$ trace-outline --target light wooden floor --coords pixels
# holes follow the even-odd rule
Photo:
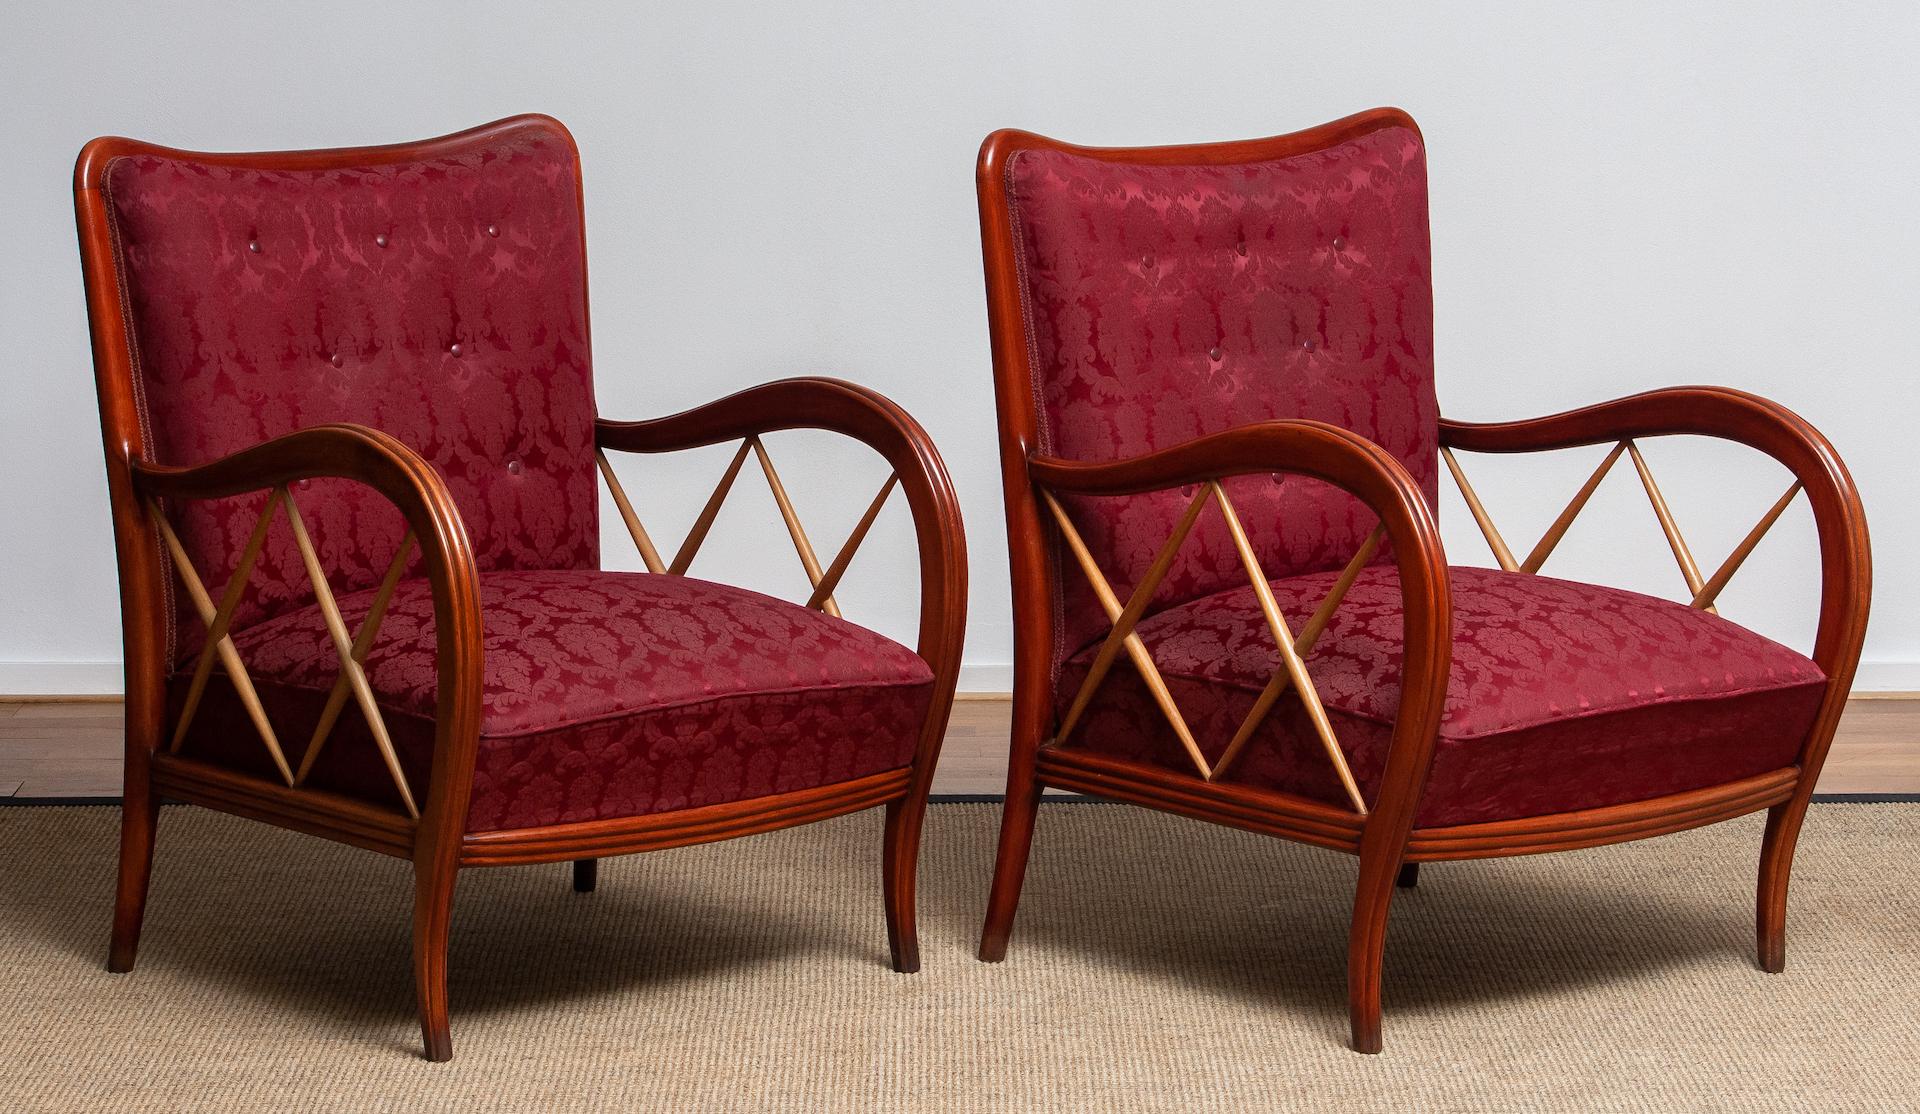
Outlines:
[[[0,797],[64,797],[117,796],[121,788],[121,708],[117,701],[69,702],[0,702]],[[1920,793],[1920,696],[1855,698],[1849,705],[1818,788],[1825,793]],[[963,697],[957,702],[933,790],[945,794],[996,794],[1003,791],[1010,705],[1004,697]]]

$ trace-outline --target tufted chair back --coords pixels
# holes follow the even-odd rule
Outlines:
[[[1037,453],[1101,462],[1142,454],[1247,423],[1278,418],[1318,419],[1363,434],[1398,457],[1434,501],[1437,478],[1438,415],[1433,382],[1429,244],[1423,145],[1410,119],[1395,113],[1373,116],[1309,149],[1270,154],[1255,144],[1219,146],[1217,161],[1169,162],[1162,150],[1081,150],[1048,143],[1015,151],[1005,169],[1018,279],[1031,400],[1011,400],[1030,419]],[[1239,476],[1226,484],[1270,577],[1339,567],[1349,559],[1375,523],[1358,501],[1316,480]],[[1171,491],[1068,503],[1076,524],[1123,598],[1172,531],[1192,492]],[[1156,609],[1247,583],[1224,524],[1205,515],[1153,603]],[[1054,664],[1104,633],[1109,625],[1084,580],[1067,569],[1054,577]]]
[[[384,430],[425,455],[440,471],[461,508],[481,570],[597,567],[597,502],[584,247],[577,152],[564,127],[543,117],[523,117],[434,146],[316,153],[310,169],[259,169],[236,157],[155,153],[118,157],[103,172],[146,457],[163,464],[196,465],[273,437],[323,422],[354,422]],[[345,481],[315,480],[292,491],[338,592],[376,583],[400,541],[405,524],[382,497]],[[265,496],[175,507],[172,518],[195,565],[215,584],[231,569]],[[269,539],[235,626],[304,605],[312,598],[290,535],[281,527]],[[200,630],[181,609],[168,639],[170,657]]]

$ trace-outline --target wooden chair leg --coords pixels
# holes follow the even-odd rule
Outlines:
[[[1005,801],[995,867],[978,956],[984,962],[999,962],[1005,958],[1027,867],[1040,796],[1039,788],[1028,769],[1024,776],[1011,776]]]
[[[925,799],[906,798],[889,802],[886,807],[883,864],[883,896],[893,970],[903,973],[918,972],[920,965],[916,919],[916,884],[919,844],[925,809]]]
[[[1349,1002],[1353,1050],[1374,1055],[1381,1051],[1381,992],[1382,970],[1388,916],[1398,874],[1398,866],[1384,859],[1370,859],[1363,854],[1359,871],[1349,945]]]
[[[150,781],[143,770],[129,770],[124,791],[116,893],[107,970],[125,974],[133,969],[143,922],[153,858],[158,812]]]
[[[592,893],[597,887],[597,859],[589,859],[573,860],[572,867],[572,887],[575,893]]]
[[[1806,806],[1806,800],[1796,798],[1769,809],[1759,866],[1756,902],[1756,939],[1758,964],[1764,972],[1777,973],[1784,970],[1787,899],[1792,861]]]
[[[445,1062],[452,1058],[447,987],[447,960],[452,901],[457,868],[427,869],[416,862],[416,892],[413,947],[417,999],[423,1037],[425,1059],[434,1062]]]
[[[1416,862],[1408,862],[1402,864],[1396,879],[1396,887],[1403,889],[1417,888],[1420,864]]]

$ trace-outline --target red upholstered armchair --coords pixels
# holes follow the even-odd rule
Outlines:
[[[1423,139],[1405,114],[1381,109],[1296,134],[1248,142],[1136,149],[1086,149],[1011,130],[988,137],[977,168],[1017,624],[1012,772],[980,957],[1004,958],[1043,786],[1077,790],[1343,851],[1359,857],[1348,966],[1353,1047],[1379,1051],[1381,954],[1393,885],[1413,885],[1419,862],[1548,852],[1647,837],[1768,809],[1758,888],[1759,964],[1782,969],[1785,897],[1794,842],[1858,660],[1870,591],[1866,526],[1850,478],[1826,439],[1780,405],[1710,386],[1657,391],[1533,421],[1486,425],[1441,420],[1435,390]],[[1730,439],[1774,457],[1793,483],[1716,572],[1701,573],[1641,453],[1639,442],[1678,433]],[[1598,484],[1624,456],[1638,473],[1686,580],[1685,603],[1536,575]],[[1718,617],[1712,604],[1767,528],[1801,492],[1812,503],[1824,571],[1818,634],[1811,659]],[[1516,560],[1467,482],[1453,452],[1528,452],[1593,444],[1613,446],[1537,546]],[[1499,569],[1448,567],[1434,521],[1443,460],[1493,547]]]
[[[883,894],[894,968],[918,968],[913,887],[922,814],[955,683],[965,601],[964,537],[949,479],[928,436],[903,410],[868,390],[826,378],[775,381],[676,416],[629,424],[598,419],[592,390],[579,162],[571,136],[556,120],[527,115],[414,145],[266,154],[199,154],[106,137],[81,152],[74,183],[123,598],[127,705],[125,805],[110,969],[130,970],[138,943],[160,797],[179,799],[411,860],[416,875],[414,962],[427,1057],[449,1058],[446,942],[456,872],[466,866],[572,861],[575,889],[592,889],[597,857],[724,839],[885,806]],[[798,427],[831,430],[869,444],[893,470],[843,548],[823,566],[796,518],[761,436]],[[804,606],[684,575],[749,456],[770,485],[814,588]],[[833,590],[895,487],[911,507],[923,582],[917,652],[840,618]],[[659,557],[605,453],[660,453],[738,440],[724,478],[671,561]],[[603,475],[650,572],[601,572],[597,474]]]

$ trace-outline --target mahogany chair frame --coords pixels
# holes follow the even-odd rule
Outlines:
[[[1250,141],[1144,148],[1082,148],[1018,130],[996,131],[982,145],[976,174],[994,371],[1015,623],[1014,701],[1006,804],[978,956],[989,963],[1005,958],[1042,794],[1049,787],[1090,794],[1346,852],[1359,860],[1349,940],[1348,984],[1352,1047],[1368,1054],[1381,1049],[1381,971],[1387,918],[1395,885],[1412,886],[1419,863],[1560,851],[1652,837],[1767,809],[1756,899],[1756,951],[1763,970],[1782,971],[1788,879],[1795,842],[1858,662],[1868,610],[1870,571],[1866,524],[1858,495],[1840,458],[1820,433],[1781,405],[1718,386],[1658,390],[1544,418],[1493,424],[1441,421],[1440,445],[1503,568],[1520,569],[1453,458],[1454,451],[1517,454],[1620,441],[1525,564],[1535,572],[1620,453],[1630,451],[1698,607],[1708,607],[1797,491],[1811,503],[1821,554],[1821,604],[1813,658],[1828,678],[1821,705],[1794,764],[1740,781],[1605,808],[1457,826],[1414,827],[1447,690],[1452,621],[1447,563],[1430,506],[1399,460],[1358,435],[1314,421],[1286,420],[1244,425],[1149,454],[1098,464],[1042,456],[1008,171],[1019,151],[1044,150],[1141,165],[1228,165],[1283,158],[1321,149],[1386,127],[1418,128],[1399,110],[1380,108],[1301,132]],[[1049,513],[1056,493],[1106,497],[1216,483],[1230,475],[1288,473],[1324,480],[1356,496],[1376,514],[1391,544],[1404,602],[1402,687],[1385,768],[1373,801],[1350,810],[1288,793],[1214,780],[1202,762],[1197,774],[1059,745],[1050,657],[1055,640],[1052,591],[1064,560],[1055,543],[1072,524]],[[1784,465],[1796,482],[1712,578],[1702,578],[1634,441],[1672,435],[1717,437],[1755,448]],[[1139,616],[1107,608],[1117,628]]]
[[[457,153],[529,124],[547,126],[574,143],[558,120],[523,115],[422,142],[339,149],[254,153],[192,153],[113,136],[90,141],[76,161],[75,203],[103,431],[123,616],[126,704],[124,803],[109,970],[131,971],[140,935],[161,798],[190,803],[409,860],[415,871],[413,959],[425,1055],[436,1062],[451,1058],[447,989],[448,929],[457,873],[464,867],[573,862],[575,889],[593,888],[596,858],[710,842],[779,829],[884,806],[883,900],[893,968],[904,973],[919,969],[914,885],[923,815],[957,680],[966,602],[965,545],[957,498],[933,441],[909,414],[876,392],[830,378],[794,378],[763,384],[676,415],[638,422],[597,421],[598,462],[650,571],[665,575],[605,453],[666,453],[737,439],[755,449],[816,590],[807,605],[838,614],[831,592],[893,487],[904,492],[917,538],[921,579],[917,650],[933,673],[933,694],[909,766],[839,783],[675,812],[502,831],[468,832],[465,827],[481,722],[483,620],[474,555],[460,514],[435,466],[396,438],[363,426],[332,424],[302,429],[199,466],[177,468],[152,461],[139,407],[136,359],[124,309],[126,297],[103,182],[113,160],[145,153],[253,169],[313,170],[417,161]],[[173,752],[166,707],[168,594],[164,505],[270,490],[264,523],[292,484],[322,476],[356,481],[380,493],[403,515],[431,586],[438,657],[435,741],[426,796],[415,815],[299,784],[305,771],[274,782]],[[863,442],[888,462],[893,474],[829,569],[820,569],[760,439],[771,431],[823,429]],[[324,607],[330,597],[302,529],[297,536]],[[225,621],[204,609],[210,651],[221,650]],[[366,651],[358,639],[343,652],[343,687]],[[724,484],[695,526],[702,539],[726,491]],[[190,565],[174,561],[182,577],[197,579]],[[377,608],[361,639],[378,628]],[[329,704],[337,714],[344,686]]]

